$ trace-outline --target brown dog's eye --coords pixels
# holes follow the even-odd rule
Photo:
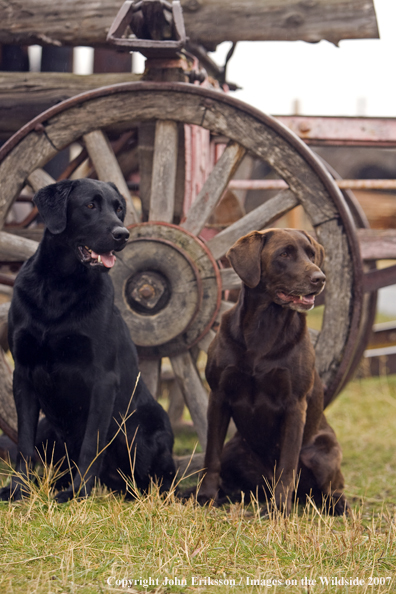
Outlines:
[[[289,256],[289,253],[288,252],[284,252],[280,254],[280,257],[284,258]]]

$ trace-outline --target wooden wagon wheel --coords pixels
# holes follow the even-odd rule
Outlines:
[[[328,280],[322,329],[316,340],[317,365],[326,390],[326,403],[334,398],[347,375],[356,347],[355,341],[361,320],[363,299],[361,262],[352,219],[341,194],[324,167],[313,154],[298,138],[272,118],[222,93],[189,84],[138,82],[105,87],[67,100],[42,114],[18,132],[0,151],[0,229],[11,205],[27,183],[35,190],[49,181],[41,168],[61,150],[81,139],[100,179],[115,182],[128,201],[128,222],[132,223],[130,243],[120,255],[114,273],[117,303],[121,307],[144,362],[144,370],[153,388],[158,380],[158,359],[169,355],[174,372],[192,416],[201,444],[205,448],[207,395],[191,355],[194,345],[205,351],[213,335],[212,325],[227,303],[221,302],[221,290],[236,287],[239,281],[233,270],[220,270],[217,263],[240,236],[252,230],[269,226],[280,217],[301,203],[326,251],[325,267]],[[290,186],[205,243],[199,236],[245,152],[268,163]],[[179,124],[195,124],[230,140],[228,145],[181,224],[175,224],[175,212],[181,210],[175,195],[178,158],[178,128]],[[140,222],[115,156],[106,138],[106,133],[129,130],[148,122],[155,122],[155,140],[147,223]],[[26,239],[0,231],[0,251],[15,260],[30,255],[36,246]],[[10,412],[9,379],[2,386],[1,400],[9,409],[0,411],[5,429],[15,429],[15,422]],[[141,186],[148,176],[141,170]]]

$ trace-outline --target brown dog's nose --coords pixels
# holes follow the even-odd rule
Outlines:
[[[310,280],[312,284],[317,285],[324,284],[326,277],[324,273],[322,271],[318,270],[313,273]]]

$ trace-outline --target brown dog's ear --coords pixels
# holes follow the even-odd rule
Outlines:
[[[257,231],[253,231],[238,240],[228,251],[226,255],[235,271],[244,283],[250,288],[254,288],[259,284],[261,277],[261,254],[265,241],[265,234],[261,233]]]
[[[315,264],[320,268],[322,267],[324,260],[325,254],[323,246],[316,241],[313,237],[306,232],[305,231],[301,231],[308,239],[313,246],[315,250]]]

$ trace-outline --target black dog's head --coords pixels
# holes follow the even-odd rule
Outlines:
[[[304,231],[292,229],[270,229],[263,231],[254,231],[241,238],[228,251],[227,256],[235,270],[245,284],[250,288],[265,291],[277,305],[303,312],[312,309],[314,305],[315,297],[324,289],[326,277],[321,268],[324,258],[324,248]]]
[[[114,251],[119,251],[124,248],[129,236],[129,231],[123,225],[126,208],[125,200],[119,192],[114,184],[88,179],[66,180],[47,186],[35,194],[34,201],[47,227],[48,232],[60,238],[62,242],[72,248],[81,262],[88,266],[96,266],[111,268],[115,262]]]

